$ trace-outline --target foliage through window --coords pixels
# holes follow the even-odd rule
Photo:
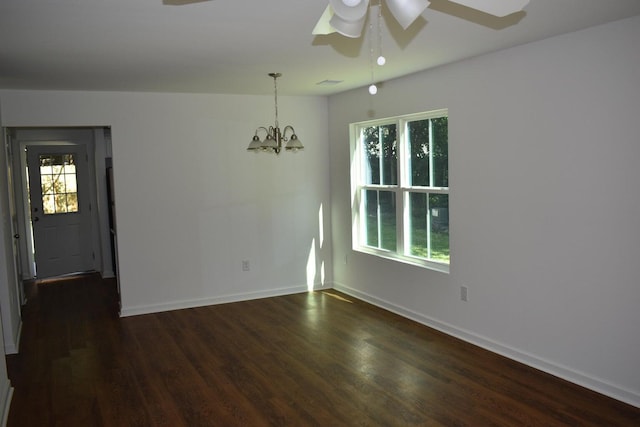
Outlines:
[[[352,146],[353,236],[355,249],[448,272],[449,258],[449,192],[448,149],[448,122],[447,109],[430,112],[351,124]]]

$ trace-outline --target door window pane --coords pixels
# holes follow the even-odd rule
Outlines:
[[[45,154],[39,156],[40,168],[40,179],[44,214],[54,214],[78,212],[77,178],[76,174],[74,154],[57,154],[53,155]]]

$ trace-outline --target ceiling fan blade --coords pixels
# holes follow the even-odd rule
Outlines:
[[[359,19],[353,21],[349,20],[342,19],[339,15],[335,14],[330,21],[330,26],[334,28],[338,33],[347,37],[354,38],[358,38],[362,35],[362,31],[366,20],[366,14]]]
[[[499,17],[503,17],[522,10],[529,2],[529,0],[449,0],[455,3],[471,8],[493,15]]]
[[[191,4],[196,3],[198,3],[208,1],[212,1],[210,0],[164,0],[161,2],[165,5],[174,5],[174,6]]]
[[[330,22],[334,14],[330,4],[324,11],[312,32],[312,35],[325,35],[333,33],[336,31],[331,25]]]
[[[395,18],[405,30],[419,17],[429,4],[429,0],[386,0],[387,6]]]

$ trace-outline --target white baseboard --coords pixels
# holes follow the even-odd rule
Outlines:
[[[128,307],[123,305],[120,316],[124,317],[168,311],[182,309],[206,306],[271,297],[307,292],[308,290],[306,286],[298,286],[286,288],[274,289],[244,293],[234,294],[216,297],[171,302],[159,304],[144,305]]]
[[[16,334],[16,338],[15,342],[11,343],[9,343],[5,342],[5,353],[6,355],[13,354],[17,354],[19,351],[21,335],[22,327],[23,324],[21,318],[18,324],[18,329]]]
[[[116,276],[114,272],[110,269],[109,269],[102,272],[101,273],[101,278],[104,279],[108,279],[115,278]]]
[[[589,375],[541,358],[466,330],[458,328],[452,325],[402,307],[339,283],[334,282],[334,289],[364,301],[447,334],[542,371],[636,407],[640,407],[640,394],[636,392],[614,385]]]
[[[1,395],[4,397],[1,408],[2,414],[1,412],[2,427],[5,427],[7,424],[10,407],[13,394],[14,390],[11,385],[10,381],[7,381],[7,389],[3,390]]]

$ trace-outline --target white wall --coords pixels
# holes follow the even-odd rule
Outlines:
[[[279,97],[280,125],[293,124],[306,149],[297,153],[283,153],[278,156],[247,152],[246,148],[257,126],[273,124],[273,96],[254,96],[36,91],[0,91],[3,126],[111,126],[119,258],[119,269],[123,316],[134,314],[301,291],[322,285],[321,268],[325,268],[325,284],[331,281],[330,249],[327,235],[320,247],[319,211],[328,207],[329,195],[327,124],[327,99],[319,97]],[[242,271],[242,260],[250,261],[250,271]],[[324,214],[324,230],[330,230],[329,216]]]
[[[4,328],[3,341],[3,353],[13,354],[18,352],[21,323],[21,317],[17,285],[17,276],[13,251],[13,236],[7,186],[6,154],[3,142],[0,152],[0,167],[2,171],[0,175],[0,209],[2,220],[0,227],[0,306]]]
[[[12,252],[12,231],[7,188],[6,159],[4,133],[0,133],[0,166],[4,173],[0,173],[0,210],[2,218],[0,225],[0,332],[4,338],[0,340],[0,355],[4,355],[7,351],[7,343],[9,347],[9,352],[13,353],[17,352],[19,331],[21,322],[15,281],[14,260]],[[0,424],[5,425],[9,410],[13,390],[7,372],[6,362],[3,357],[0,363]]]
[[[415,319],[640,407],[640,190],[640,53],[640,17],[610,24],[479,57],[385,83],[374,98],[363,89],[329,97],[331,155],[332,235],[336,287]],[[451,275],[443,274],[351,251],[348,123],[357,121],[429,110],[448,107],[450,139]],[[461,285],[469,287],[469,302],[460,301]]]

